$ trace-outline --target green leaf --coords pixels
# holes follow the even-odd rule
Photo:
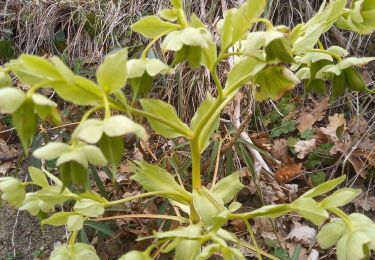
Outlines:
[[[161,118],[168,121],[173,123],[174,127],[167,125],[163,122],[161,122],[153,117],[148,117],[152,128],[159,134],[167,138],[175,138],[181,136],[188,136],[187,133],[190,133],[190,129],[186,124],[182,122],[178,116],[174,107],[169,104],[164,102],[160,100],[152,99],[142,99],[140,101],[142,106],[145,111],[151,114],[156,115],[157,118]]]
[[[205,122],[204,128],[202,130],[199,136],[198,143],[199,149],[202,153],[210,143],[210,139],[213,133],[218,129],[219,125],[219,119],[220,109],[216,109],[216,110],[210,117],[211,122]],[[196,131],[198,125],[203,123],[206,119],[207,114],[210,110],[210,109],[215,103],[216,99],[210,96],[208,96],[199,107],[192,119],[190,124],[192,132]]]
[[[125,135],[130,134],[134,134],[145,141],[148,137],[148,136],[144,128],[140,125],[134,122],[134,121],[127,117],[122,115],[116,115],[104,120],[103,125],[103,129],[106,135],[110,137],[122,136]]]
[[[340,96],[341,96],[345,93],[346,85],[346,80],[345,73],[341,73],[340,75],[334,75],[332,82],[332,99],[335,100]]]
[[[326,182],[310,190],[303,194],[300,198],[313,198],[326,193],[334,189],[343,182],[346,178],[346,176],[344,175],[340,177]]]
[[[363,232],[359,231],[349,233],[341,237],[338,242],[336,247],[337,255],[337,259],[341,260],[358,259],[362,259],[367,258],[369,257],[368,250],[368,245],[369,245],[371,241],[367,235]]]
[[[294,62],[294,58],[291,51],[291,45],[288,39],[284,38],[280,38],[273,41],[265,47],[267,61],[271,61],[277,59],[278,59],[283,62],[288,63],[292,63]]]
[[[119,260],[152,260],[152,259],[149,255],[144,252],[136,251],[137,250],[132,250],[119,258]]]
[[[74,131],[72,135],[73,140],[74,139],[79,139],[87,143],[93,144],[98,142],[103,134],[103,123],[101,120],[95,119],[88,119],[88,120],[81,122],[78,126]]]
[[[345,188],[338,190],[320,202],[320,206],[326,209],[335,208],[343,206],[350,202],[354,199],[361,193],[361,189],[356,189]]]
[[[225,87],[226,91],[231,92],[232,92],[241,87],[248,82],[253,77],[259,72],[265,68],[267,64],[256,59],[251,57],[243,57],[239,62],[234,65],[230,72],[229,72],[227,81]]]
[[[49,187],[49,184],[45,174],[39,169],[34,167],[28,167],[28,170],[31,178],[33,182],[39,186],[44,188],[45,187]]]
[[[143,35],[144,37],[149,38],[155,38],[170,31],[179,29],[181,27],[178,25],[163,21],[158,17],[156,16],[147,16],[132,25],[131,28],[134,31]]]
[[[72,212],[57,212],[59,213],[55,213],[50,217],[41,221],[42,226],[43,225],[47,225],[58,226],[66,225],[69,217],[72,216],[76,215],[77,216],[79,214]]]
[[[126,85],[127,77],[127,65],[128,53],[127,49],[123,49],[110,54],[109,54],[104,58],[104,62],[100,65],[96,73],[97,80],[99,85],[104,91],[104,92],[109,94],[117,91]]]
[[[44,120],[49,120],[55,124],[56,125],[60,124],[62,120],[57,108],[58,105],[44,96],[39,94],[32,94],[32,99],[34,103],[36,111],[40,118]]]
[[[163,62],[158,59],[147,59],[146,62],[145,67],[146,73],[152,77],[153,77],[159,74],[165,74],[169,72],[170,70],[169,66]]]
[[[143,76],[146,70],[146,63],[147,61],[143,59],[130,59],[132,60],[128,60],[127,65],[128,78],[131,79],[135,78],[139,78]]]
[[[78,231],[82,229],[83,227],[84,217],[79,215],[71,215],[73,216],[69,216],[66,225],[67,223],[67,229],[69,232]]]
[[[54,249],[50,256],[49,260],[55,260],[68,259],[66,260],[81,259],[100,260],[95,251],[95,248],[91,245],[86,244],[82,243],[74,243],[76,244],[69,245],[65,245],[58,247]]]
[[[310,177],[312,185],[315,187],[318,186],[326,181],[326,173],[324,171],[320,171],[316,173],[311,175]]]
[[[44,146],[39,148],[33,152],[33,156],[39,159],[48,160],[53,160],[59,157],[64,153],[71,151],[70,146],[66,144],[58,142],[51,142]]]
[[[196,211],[204,224],[205,227],[211,227],[214,223],[214,218],[222,212],[225,211],[224,203],[222,199],[212,192],[211,192],[204,187],[198,190],[193,190],[193,205]]]
[[[98,216],[103,214],[104,212],[104,205],[96,201],[88,199],[83,199],[76,202],[73,208],[75,212],[76,212],[85,216],[92,217],[98,217]]]
[[[310,19],[306,24],[298,25],[293,29],[291,38],[292,38],[294,43],[293,46],[294,54],[303,53],[308,50],[313,48],[316,44],[320,38],[322,34],[328,31],[332,27],[335,22],[341,15],[344,9],[347,2],[346,0],[337,0],[333,1],[330,1],[328,5],[323,4],[317,14]]]
[[[177,20],[178,16],[178,10],[175,8],[171,9],[164,9],[160,10],[158,14],[159,14],[160,17],[166,20],[172,21],[173,22]]]
[[[124,142],[122,137],[110,137],[105,134],[103,134],[98,144],[104,155],[108,161],[112,166],[112,173],[115,173],[119,164],[120,164],[124,151]]]
[[[143,186],[147,191],[152,192],[157,191],[164,192],[166,193],[160,196],[166,197],[186,205],[190,205],[191,194],[178,184],[172,176],[172,175],[165,170],[156,166],[149,164],[144,161],[140,161],[130,167],[135,174],[130,178]]]
[[[102,223],[94,221],[89,220],[85,222],[84,225],[92,228],[106,235],[106,236],[113,237],[116,235],[115,232],[113,232],[108,224],[111,224],[109,223]]]
[[[287,204],[280,204],[278,205],[270,205],[264,206],[248,213],[244,213],[244,216],[247,218],[266,217],[271,218],[276,218],[280,216],[284,215],[290,212],[291,210],[290,206]]]
[[[92,145],[83,145],[81,149],[82,152],[88,161],[93,164],[97,166],[104,166],[108,163],[104,155],[101,150],[97,147]]]
[[[12,79],[11,77],[4,69],[0,68],[0,88],[9,87],[12,85]]]
[[[57,165],[59,166],[59,170],[60,178],[63,183],[63,187],[70,186],[68,185],[75,184],[83,187],[87,186],[89,181],[87,168],[75,161],[70,160]]]
[[[26,99],[22,105],[12,114],[12,122],[17,131],[17,134],[25,151],[29,148],[32,143],[33,137],[35,133],[37,126],[37,118],[34,112],[34,105],[31,99]]]
[[[345,229],[345,227],[343,222],[340,218],[340,220],[334,220],[329,223],[324,225],[319,232],[316,237],[320,247],[323,249],[327,249],[331,247],[336,244],[339,239],[342,235]]]
[[[182,8],[183,6],[183,1],[181,0],[171,0],[171,4],[176,8]]]
[[[178,244],[175,250],[175,255],[176,259],[193,260],[195,260],[198,253],[200,252],[201,248],[201,241],[197,240],[181,240]]]
[[[203,232],[202,227],[200,223],[195,224],[191,223],[189,226],[185,227],[180,227],[176,229],[168,231],[162,232],[154,232],[152,237],[159,238],[159,239],[166,238],[176,238],[193,239],[197,239],[201,238]]]
[[[345,76],[346,82],[350,90],[362,92],[360,91],[368,91],[367,85],[364,81],[359,73],[355,68],[351,67],[344,70],[343,69],[343,73]]]
[[[227,11],[224,15],[224,19],[219,25],[219,31],[221,35],[221,46],[223,50],[227,50],[231,46],[243,38],[253,24],[255,19],[260,16],[263,12],[266,4],[266,0],[248,0],[238,9],[232,9]]]
[[[311,198],[307,198],[305,197],[301,198],[301,197],[295,201],[291,204],[291,209],[306,219],[310,220],[313,224],[318,225],[318,226],[324,223],[324,222],[329,216],[328,212],[318,205],[316,201]]]
[[[237,195],[239,191],[241,191],[244,186],[241,182],[240,179],[240,172],[236,172],[222,179],[212,187],[211,192],[215,195],[221,198],[224,202],[224,203],[228,203],[233,200],[236,195]]]
[[[261,71],[256,74],[254,78],[254,82],[256,85],[254,93],[257,100],[261,101],[270,98],[276,100],[282,97],[285,92],[294,88],[299,82],[299,80],[290,70],[283,66],[268,66]]]
[[[375,13],[375,7],[372,0],[356,0],[351,2],[350,9],[345,12],[339,19],[336,24],[339,27],[344,29],[351,30],[360,34],[369,34],[373,32],[375,28],[375,21],[374,17]]]
[[[0,113],[9,114],[11,114],[15,112],[24,102],[26,98],[26,97],[25,93],[21,90],[14,88],[9,87],[5,87],[0,89]]]

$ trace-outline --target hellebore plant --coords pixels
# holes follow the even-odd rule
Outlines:
[[[244,85],[250,86],[257,101],[269,99],[278,99],[301,82],[305,84],[305,92],[330,93],[333,100],[347,91],[373,92],[367,88],[357,69],[374,59],[350,57],[347,51],[337,46],[325,49],[318,39],[334,25],[360,33],[371,33],[375,27],[375,0],[354,0],[346,10],[348,0],[334,0],[322,5],[318,13],[307,22],[299,24],[292,29],[285,26],[274,26],[268,19],[260,18],[266,5],[266,0],[248,0],[239,8],[226,11],[223,19],[218,22],[217,28],[220,38],[217,44],[211,33],[195,14],[187,18],[183,8],[182,0],[171,0],[171,9],[163,9],[158,16],[148,16],[133,24],[132,30],[151,40],[139,58],[128,60],[127,48],[108,54],[96,72],[96,82],[73,73],[58,57],[46,58],[30,55],[22,55],[6,64],[0,71],[0,113],[11,114],[14,126],[26,154],[32,142],[39,120],[48,120],[56,124],[62,123],[58,105],[38,92],[44,88],[53,89],[63,100],[79,106],[90,107],[71,136],[69,143],[51,142],[33,152],[33,156],[44,161],[56,160],[57,177],[45,170],[29,167],[31,182],[21,182],[11,177],[0,177],[0,189],[3,199],[35,216],[39,216],[43,225],[66,226],[70,234],[68,243],[54,250],[49,259],[99,259],[93,246],[77,242],[77,235],[85,221],[99,217],[110,207],[141,198],[159,196],[168,199],[170,203],[181,210],[183,216],[164,216],[182,223],[179,228],[164,232],[155,232],[148,238],[154,241],[144,252],[136,251],[127,252],[119,259],[151,259],[151,252],[161,244],[165,245],[163,252],[174,252],[176,259],[206,259],[218,252],[226,259],[246,259],[239,249],[241,245],[256,252],[258,258],[266,257],[276,259],[259,248],[249,223],[250,219],[261,217],[276,218],[293,211],[321,228],[317,238],[322,249],[336,246],[338,259],[361,259],[369,256],[370,251],[375,249],[375,224],[363,215],[355,213],[348,216],[340,208],[354,199],[361,191],[354,189],[339,189],[327,195],[345,180],[344,176],[328,181],[307,192],[290,204],[268,205],[249,212],[237,213],[242,204],[233,200],[243,187],[238,171],[212,184],[210,189],[202,185],[201,156],[210,143],[212,135],[218,130],[220,113]],[[124,151],[123,136],[132,134],[145,141],[148,137],[146,130],[138,122],[138,118],[146,118],[155,132],[165,138],[184,138],[189,141],[192,161],[191,189],[183,188],[167,170],[143,161],[131,162],[132,179],[148,192],[115,201],[110,201],[89,189],[89,164],[93,167],[111,166],[114,181]],[[155,76],[168,73],[177,65],[186,61],[193,67],[203,66],[210,72],[217,91],[216,97],[208,96],[199,107],[189,124],[183,123],[171,105],[161,100],[147,98]],[[249,245],[222,227],[231,219],[244,220],[252,239]],[[158,59],[148,57],[148,52],[160,39],[163,52],[174,52],[173,62],[169,65]],[[234,56],[234,63],[225,80],[218,77],[217,65]],[[11,72],[25,85],[31,86],[26,92],[12,86]],[[73,206],[72,211],[55,212],[56,205],[63,205],[69,201]],[[132,103],[128,101],[122,90],[129,85],[132,90]],[[91,118],[93,112],[103,110],[103,119]],[[35,192],[25,192],[28,185],[39,186]],[[261,23],[265,25],[265,30],[254,31],[255,25]],[[330,214],[338,217],[327,224]]]

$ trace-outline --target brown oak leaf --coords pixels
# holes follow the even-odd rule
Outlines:
[[[312,139],[304,141],[302,140],[297,142],[295,146],[295,150],[297,154],[297,158],[302,159],[304,159],[306,155],[307,155],[313,151],[315,149],[316,145],[316,139]]]

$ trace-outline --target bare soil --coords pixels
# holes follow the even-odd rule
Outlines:
[[[23,259],[27,260],[32,259],[47,259],[55,244],[58,243],[64,243],[65,239],[65,229],[49,226],[41,227],[38,219],[32,216],[27,212],[18,210],[3,203],[0,206],[0,259],[4,260]]]

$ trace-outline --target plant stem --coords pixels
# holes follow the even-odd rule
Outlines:
[[[308,50],[308,52],[312,52],[321,53],[327,54],[334,58],[339,62],[343,61],[342,60],[342,58],[335,54],[329,51],[320,49],[312,49]]]
[[[244,218],[243,220],[245,224],[250,235],[251,239],[253,243],[254,244],[258,259],[261,260],[262,260],[261,254],[259,248],[258,244],[257,244],[255,236],[249,223],[248,219],[246,219]]]
[[[68,244],[70,245],[74,245],[77,238],[78,232],[79,231],[74,231],[70,234],[72,235],[70,236]]]
[[[201,186],[201,160],[200,155],[201,155],[198,143],[198,139],[195,139],[190,142],[191,151],[192,155],[192,183],[193,189],[199,189]]]
[[[105,111],[105,117],[106,119],[110,117],[111,116],[110,107],[110,103],[109,103],[107,95],[104,92],[103,94],[103,104]]]
[[[31,97],[37,90],[43,88],[47,85],[55,83],[61,82],[63,81],[57,80],[53,81],[44,81],[37,84],[36,84],[30,88],[27,92],[27,97]]]
[[[127,215],[118,215],[110,217],[98,218],[93,221],[103,221],[119,219],[130,218],[140,218],[157,219],[161,219],[172,220],[185,223],[189,223],[189,220],[183,217],[173,216],[169,215],[151,214],[131,214]]]
[[[154,192],[150,192],[146,193],[138,194],[134,196],[127,197],[123,199],[118,200],[109,202],[107,205],[109,207],[116,205],[121,204],[134,200],[141,198],[155,196],[163,195],[168,194],[170,194],[170,192],[156,191]]]
[[[351,232],[353,229],[353,227],[351,222],[348,216],[345,212],[338,208],[330,208],[332,209],[327,209],[331,212],[343,220],[345,224]]]
[[[179,8],[178,11],[178,22],[185,28],[189,26],[189,24],[187,20],[183,9],[181,8]]]
[[[104,107],[103,105],[99,105],[99,106],[94,107],[90,109],[87,111],[86,112],[83,116],[81,120],[81,122],[83,122],[87,120],[90,116],[93,113],[103,108]]]
[[[177,29],[181,29],[176,27],[176,28],[168,30],[169,31],[164,32],[157,36],[151,41],[149,43],[145,48],[142,53],[141,55],[141,59],[146,59],[147,57],[148,52],[152,47],[160,38]]]
[[[272,30],[274,27],[272,23],[272,22],[265,18],[258,18],[253,21],[255,22],[259,22],[263,23],[266,27],[267,30]]]

